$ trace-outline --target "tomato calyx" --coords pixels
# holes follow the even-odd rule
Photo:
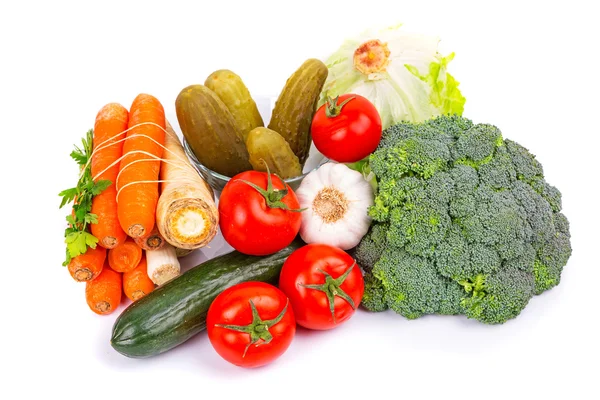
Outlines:
[[[249,301],[252,312],[253,319],[251,323],[247,325],[239,325],[215,324],[215,326],[240,332],[246,333],[250,335],[250,341],[246,346],[242,357],[245,357],[246,354],[251,345],[255,344],[258,346],[272,342],[273,337],[268,329],[280,322],[286,313],[289,301],[287,301],[285,306],[278,316],[273,319],[263,321],[260,316],[252,300]],[[257,342],[262,341],[261,344]]]
[[[282,200],[288,193],[288,189],[286,184],[281,177],[276,174],[274,174],[282,183],[284,187],[283,189],[274,189],[272,182],[271,174],[267,164],[267,188],[266,190],[253,183],[246,180],[240,179],[240,181],[250,186],[260,193],[264,198],[268,207],[271,208],[279,208],[287,211],[296,212],[302,212],[307,208],[301,209],[290,209]]]
[[[344,105],[355,98],[354,96],[345,99],[342,103],[338,104],[339,96],[332,98],[329,96],[327,96],[327,105],[325,111],[327,118],[333,118],[338,117]]]
[[[349,303],[353,310],[357,309],[352,298],[340,287],[348,276],[356,264],[355,260],[352,265],[341,275],[337,278],[333,278],[330,274],[320,269],[316,269],[325,276],[325,283],[321,284],[298,284],[301,286],[310,289],[318,290],[324,292],[327,297],[334,324],[336,323],[335,312],[335,296],[341,297]]]

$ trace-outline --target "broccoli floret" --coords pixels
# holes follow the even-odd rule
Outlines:
[[[465,291],[463,287],[455,281],[450,279],[445,279],[445,291],[443,296],[440,302],[438,313],[444,315],[452,315],[463,314],[464,310],[461,304],[462,301],[465,297]]]
[[[472,194],[479,185],[479,176],[477,170],[472,167],[464,165],[457,165],[449,171],[449,173],[454,184],[455,192],[455,197]]]
[[[455,139],[459,137],[464,132],[470,129],[473,125],[472,121],[466,118],[464,118],[458,115],[448,115],[443,117],[431,119],[424,122],[424,126],[425,125],[432,127],[441,132],[445,135],[449,135]],[[386,131],[386,136],[391,129],[394,129],[394,125]],[[403,124],[399,124],[395,126],[402,125]]]
[[[354,250],[354,256],[360,261],[359,264],[365,271],[370,272],[375,264],[380,258],[382,253],[381,249],[387,246],[386,238],[387,232],[389,228],[387,224],[375,224],[377,225],[372,225],[368,233]]]
[[[437,126],[433,122],[436,120],[430,120],[429,123],[417,124],[409,122],[404,122],[390,127],[386,130],[386,134],[382,136],[380,148],[388,148],[397,146],[402,141],[410,138],[429,139],[449,144],[453,143],[454,140],[453,133],[445,131],[443,126]],[[464,129],[469,129],[472,125],[465,125]],[[457,136],[463,129],[461,128],[456,132]]]
[[[492,324],[502,323],[519,315],[534,294],[535,285],[533,276],[517,268],[505,267],[490,275],[479,274],[470,279],[459,282],[468,294],[461,302],[465,315],[469,318],[473,318],[485,323]]]
[[[562,202],[561,195],[560,191],[553,186],[544,181],[543,178],[538,178],[531,181],[532,188],[538,192],[549,204],[554,212],[560,211],[562,207]]]
[[[415,255],[430,255],[435,250],[435,245],[444,235],[451,222],[448,212],[448,203],[454,189],[452,180],[449,174],[440,172],[430,179],[434,184],[428,184],[422,179],[412,176],[395,181],[393,186],[388,181],[381,185],[379,190],[381,194],[370,211],[370,215],[377,221],[389,221],[390,225],[387,236],[389,245],[397,247],[406,246],[406,250]]]
[[[510,190],[496,191],[484,185],[480,185],[474,194],[475,202],[474,211],[461,219],[464,235],[469,243],[480,243],[494,248],[503,260],[519,256],[524,250],[524,244],[528,239],[531,230],[527,223],[526,217]]]
[[[494,155],[496,148],[503,144],[501,132],[495,126],[484,124],[480,124],[474,126],[467,131],[461,134],[452,148],[453,158],[455,164],[464,164],[477,168],[490,162]]]
[[[441,301],[445,293],[445,282],[432,265],[426,258],[410,254],[405,251],[401,250],[396,252],[385,252],[373,269],[373,275],[381,282],[384,289],[384,299],[389,308],[409,319],[414,319],[426,314],[438,313]]]
[[[492,189],[501,190],[509,187],[517,178],[515,169],[507,149],[506,146],[501,146],[496,148],[494,157],[488,162],[479,166],[478,171],[479,179],[483,185],[491,187]]]
[[[367,310],[375,312],[387,311],[388,307],[384,297],[385,291],[381,281],[373,276],[373,274],[369,272],[365,272],[364,279],[365,291],[361,303]]]
[[[534,263],[537,256],[537,252],[535,248],[530,244],[526,244],[525,248],[523,253],[518,256],[514,258],[503,261],[503,267],[513,267],[524,271],[530,274],[534,272]]]
[[[426,139],[415,136],[406,139],[398,140],[396,145],[392,147],[382,148],[377,157],[370,157],[370,163],[372,171],[377,176],[381,176],[384,181],[386,176],[393,177],[410,176],[414,175],[427,178],[431,177],[437,171],[444,168],[450,157],[448,146],[434,139]]]
[[[490,273],[495,271],[501,266],[501,259],[497,251],[493,248],[487,245],[480,243],[469,244],[463,235],[461,229],[458,225],[454,225],[448,232],[447,237],[439,245],[436,250],[434,261],[439,274],[455,280],[462,280],[479,273]]]
[[[542,246],[538,251],[537,257],[534,263],[535,289],[537,295],[559,284],[562,270],[567,261],[570,256],[572,251],[569,234],[556,230],[555,235]]]
[[[370,230],[355,250],[355,256],[366,272],[365,307],[374,311],[390,308],[408,318],[417,318],[426,314],[463,314],[489,324],[501,323],[518,315],[532,297],[559,284],[562,270],[571,254],[568,219],[561,213],[561,196],[559,191],[545,181],[541,165],[529,151],[515,142],[503,139],[499,129],[490,124],[474,124],[468,119],[455,115],[438,117],[420,124],[402,123],[387,129],[378,148],[368,159],[378,182],[374,204],[368,211],[374,221]]]
[[[518,179],[529,181],[537,177],[543,176],[543,171],[542,166],[527,149],[517,143],[510,140],[505,140],[505,144],[514,166],[517,173]]]
[[[513,187],[513,192],[518,201],[526,210],[527,220],[533,231],[532,243],[536,248],[548,241],[556,234],[555,230],[553,212],[551,206],[542,196],[538,194],[528,185],[517,181]]]
[[[434,259],[438,273],[448,278],[461,277],[466,277],[476,272],[468,270],[471,268],[464,268],[470,266],[471,256],[470,245],[464,237],[460,225],[454,224],[448,231],[445,238],[441,241],[437,247],[434,255]]]
[[[570,238],[569,223],[565,215],[560,212],[557,212],[553,214],[553,218],[556,231],[564,234],[568,237]]]

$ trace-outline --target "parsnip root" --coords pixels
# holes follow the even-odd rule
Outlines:
[[[180,275],[180,264],[176,255],[175,248],[166,242],[161,249],[156,250],[146,251],[147,271],[148,276],[155,284],[159,286]]]
[[[217,233],[218,223],[218,211],[214,199],[214,193],[210,187],[191,165],[184,151],[180,141],[170,124],[167,122],[166,126],[165,147],[169,150],[164,153],[164,161],[161,166],[160,178],[162,182],[162,190],[157,206],[156,217],[158,229],[167,242],[180,249],[196,249],[204,246],[210,242]]]

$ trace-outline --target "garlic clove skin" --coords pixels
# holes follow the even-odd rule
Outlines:
[[[359,172],[352,170],[343,164],[327,163],[305,177],[300,187],[296,192],[301,208],[307,208],[302,213],[302,222],[300,230],[301,238],[307,243],[320,243],[335,246],[345,250],[355,247],[367,232],[369,228],[371,220],[367,213],[369,206],[373,205],[373,191],[371,186]]]

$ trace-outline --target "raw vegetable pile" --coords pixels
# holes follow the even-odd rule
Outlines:
[[[66,257],[64,264],[75,281],[85,282],[85,298],[92,312],[109,315],[120,307],[123,292],[132,303],[117,317],[112,330],[111,346],[126,357],[144,358],[166,352],[206,329],[212,347],[225,360],[241,367],[260,367],[281,357],[293,341],[297,325],[316,330],[335,329],[352,317],[361,304],[369,311],[392,310],[411,320],[427,314],[459,314],[489,324],[501,324],[519,315],[532,297],[556,286],[571,253],[568,219],[561,213],[561,192],[546,182],[542,166],[530,152],[489,124],[477,124],[461,116],[465,99],[447,68],[454,55],[443,56],[437,52],[438,38],[406,33],[395,27],[379,32],[367,32],[343,44],[325,63],[310,58],[290,76],[280,95],[267,128],[242,78],[228,69],[213,72],[203,83],[182,88],[174,105],[187,146],[186,150],[166,119],[162,103],[150,94],[138,94],[129,109],[111,102],[98,112],[94,126],[71,155],[80,168],[76,187],[61,192],[61,207],[72,204],[65,231]],[[181,273],[178,259],[209,244],[219,231],[234,250]],[[312,143],[330,161],[301,176]],[[224,187],[209,178],[215,174],[226,180]],[[290,177],[302,182],[295,189],[285,181]]]

